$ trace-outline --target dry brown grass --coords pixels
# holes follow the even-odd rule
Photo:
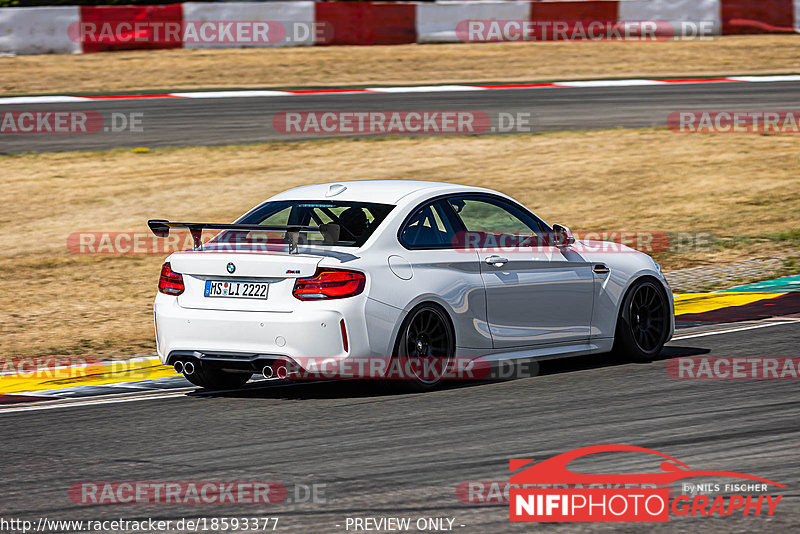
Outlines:
[[[71,255],[64,244],[69,233],[83,231],[147,231],[145,221],[151,217],[228,221],[275,192],[303,184],[347,179],[394,178],[441,180],[494,187],[517,197],[550,222],[561,222],[579,230],[616,229],[705,230],[725,235],[773,233],[797,228],[800,214],[800,147],[795,136],[681,136],[663,130],[618,130],[531,135],[353,141],[343,140],[230,147],[165,149],[142,153],[116,151],[1,156],[3,209],[0,215],[0,295],[1,355],[32,355],[84,353],[124,356],[153,349],[151,304],[162,256],[105,256]],[[664,256],[666,267],[773,253],[775,247],[733,249]]]
[[[508,81],[604,77],[714,75],[800,72],[800,35],[755,35],[751,36],[728,36],[709,41],[635,43],[631,42],[550,42],[377,46],[342,46],[274,49],[174,50],[105,53],[78,55],[47,55],[0,58],[0,94],[15,94],[247,87],[276,87],[330,85],[412,84],[449,82]]]

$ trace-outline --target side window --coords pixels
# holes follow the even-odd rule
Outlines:
[[[447,201],[458,216],[468,234],[466,242],[482,243],[486,238],[495,243],[501,243],[505,246],[530,246],[532,242],[531,237],[537,238],[542,236],[542,228],[539,221],[511,203],[496,198],[470,197],[451,197]]]
[[[283,236],[280,232],[270,231],[229,231],[225,237],[233,242],[240,240],[247,242],[249,241],[259,243],[278,243],[283,242]],[[269,225],[288,225],[292,209],[290,206],[280,210],[261,221],[257,224],[268,226]]]
[[[452,248],[455,235],[455,230],[440,200],[431,204],[424,205],[416,210],[409,219],[401,231],[400,236],[400,242],[409,248]]]
[[[285,225],[289,224],[289,219],[292,207],[287,207],[271,215],[258,223],[262,225]]]

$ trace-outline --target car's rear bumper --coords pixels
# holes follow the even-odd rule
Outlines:
[[[240,311],[184,308],[179,306],[176,298],[159,294],[154,305],[157,351],[163,363],[173,364],[172,354],[197,352],[209,355],[232,355],[232,359],[241,359],[246,355],[262,355],[275,357],[326,358],[344,358],[363,343],[353,338],[358,329],[348,330],[350,319],[345,317],[346,306],[340,311],[307,306],[302,312],[272,312]],[[348,351],[343,340],[341,321],[345,321]]]
[[[179,306],[177,298],[159,293],[155,299],[154,308],[157,350],[163,364],[173,365],[176,360],[197,362],[220,369],[259,372],[267,365],[284,362],[303,370],[313,370],[333,363],[347,375],[354,360],[370,365],[374,359],[384,360],[392,356],[390,346],[401,311],[363,296],[323,302],[298,302],[298,309],[293,311],[242,311],[188,308]]]

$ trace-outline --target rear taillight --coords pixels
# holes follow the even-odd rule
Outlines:
[[[367,278],[362,272],[334,269],[319,269],[312,278],[297,278],[292,295],[301,300],[312,300],[335,299],[355,296],[363,292]]]
[[[182,274],[172,271],[169,262],[163,264],[161,271],[158,287],[158,290],[163,293],[169,295],[181,295],[185,289]]]

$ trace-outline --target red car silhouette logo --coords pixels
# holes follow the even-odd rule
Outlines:
[[[787,486],[764,478],[737,472],[709,470],[693,470],[687,465],[663,453],[654,450],[636,446],[620,444],[607,444],[578,448],[539,462],[511,476],[509,481],[511,485],[544,484],[647,484],[664,485],[683,479],[697,477],[724,477],[746,479],[765,483],[783,488]],[[638,474],[596,474],[578,473],[568,469],[567,465],[576,459],[595,454],[608,452],[641,452],[656,455],[664,459],[660,464],[661,472]],[[532,459],[511,459],[509,468],[512,473],[522,467],[536,461]]]

